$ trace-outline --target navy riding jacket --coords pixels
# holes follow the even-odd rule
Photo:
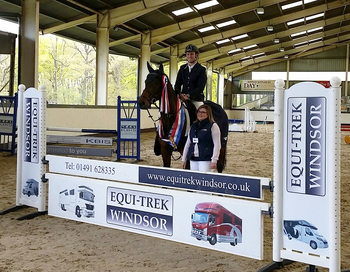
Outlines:
[[[178,72],[175,84],[175,90],[177,94],[182,93],[190,95],[190,100],[197,101],[204,101],[204,96],[203,92],[207,81],[206,68],[197,62],[189,73],[188,63],[181,66]]]

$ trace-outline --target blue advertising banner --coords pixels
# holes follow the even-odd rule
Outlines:
[[[139,182],[149,184],[195,190],[205,191],[213,193],[234,195],[235,196],[246,197],[260,199],[261,197],[261,186],[260,179],[244,177],[234,176],[216,175],[208,173],[199,173],[191,171],[177,171],[173,169],[169,170],[163,168],[159,169],[139,166]]]

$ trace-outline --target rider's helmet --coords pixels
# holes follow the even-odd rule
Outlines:
[[[188,52],[194,52],[198,54],[199,54],[199,50],[198,47],[192,44],[190,44],[186,46],[185,50],[185,54]]]

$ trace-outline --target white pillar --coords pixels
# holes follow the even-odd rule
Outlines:
[[[140,63],[139,72],[140,70],[139,76],[138,83],[139,81],[138,91],[138,95],[142,95],[141,94],[145,87],[145,80],[149,72],[148,71],[147,64],[150,60],[150,56],[151,38],[151,33],[146,33],[148,34],[142,34],[141,37],[141,50]]]
[[[224,75],[225,77],[224,71],[225,70],[221,69],[218,76],[218,84],[217,99],[217,103],[223,107],[224,90]]]
[[[282,233],[282,213],[283,209],[282,205],[283,183],[282,185],[283,179],[283,134],[284,104],[284,88],[285,82],[281,79],[277,79],[275,82],[275,89],[274,96],[275,100],[274,107],[274,152],[273,175],[274,186],[273,201],[273,261],[278,262],[282,261],[281,257],[282,241],[283,240]]]
[[[170,55],[169,72],[169,77],[170,81],[173,86],[175,85],[176,78],[178,70],[178,60],[177,62],[178,54],[178,46],[173,46],[175,47],[170,47]]]
[[[19,83],[24,85],[28,87],[26,88],[33,87],[37,89],[38,81],[38,56],[39,14],[39,1],[33,0],[22,0],[22,13],[20,25],[19,52]]]
[[[108,76],[108,69],[109,47],[109,15],[107,14],[103,16],[101,15],[97,15],[96,45],[96,88],[95,101],[95,105],[107,105]]]
[[[213,71],[213,62],[207,62],[207,75],[206,92],[206,99],[208,100],[212,100],[212,89]]]
[[[288,58],[287,63],[287,76],[286,85],[286,89],[290,88],[289,87],[289,82],[290,68],[290,61]]]

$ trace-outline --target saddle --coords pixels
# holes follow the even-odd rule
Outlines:
[[[197,116],[196,112],[197,112],[196,106],[193,104],[191,100],[186,100],[185,103],[185,105],[188,111],[190,118],[190,125],[192,125],[196,120]]]

